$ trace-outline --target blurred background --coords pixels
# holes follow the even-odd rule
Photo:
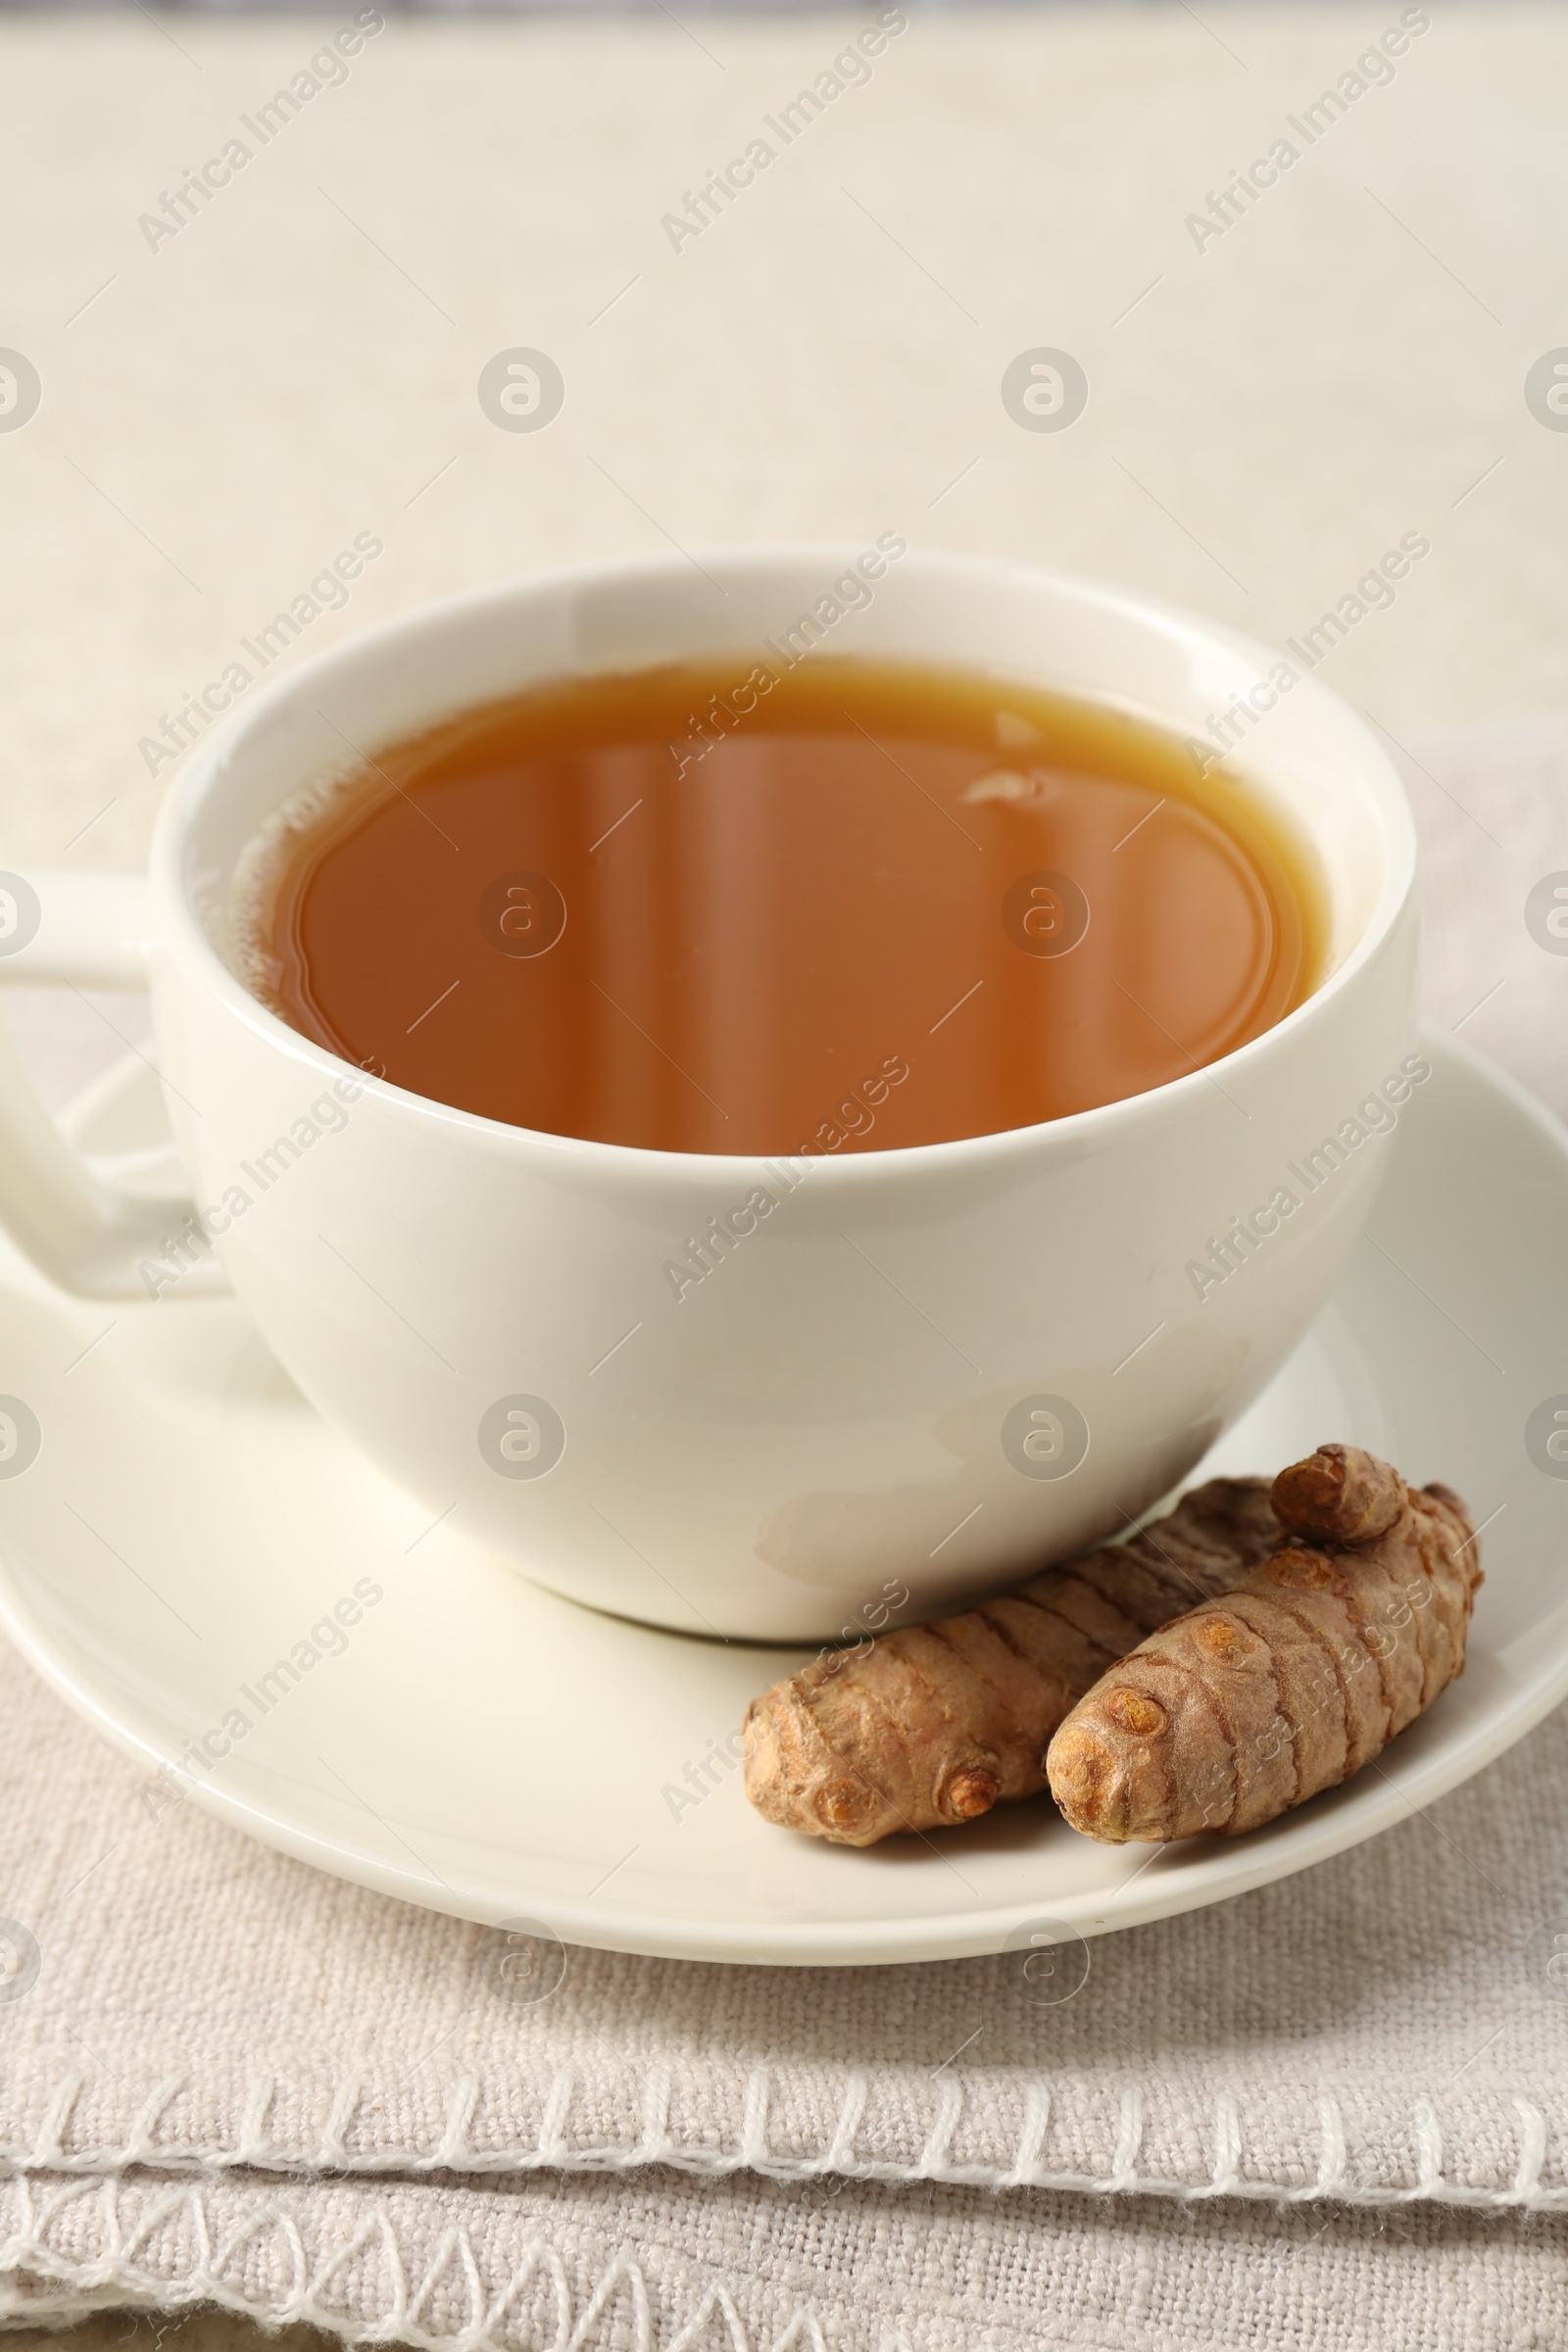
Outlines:
[[[1223,5],[773,8],[674,5],[276,11],[131,2],[118,11],[6,8],[0,22],[0,489],[8,623],[0,642],[0,849],[8,862],[134,862],[180,755],[179,710],[284,612],[279,667],[423,600],[511,573],[603,554],[771,537],[876,537],[1003,554],[1124,580],[1280,644],[1338,614],[1317,673],[1381,725],[1420,795],[1459,795],[1432,730],[1561,710],[1567,411],[1567,155],[1559,135],[1568,18],[1547,8]],[[1464,845],[1513,908],[1536,873],[1568,858],[1532,842],[1515,877],[1497,828],[1479,823]],[[338,602],[310,592],[335,555],[368,537],[381,549]],[[1355,592],[1382,556],[1419,539],[1429,548],[1381,604]]]

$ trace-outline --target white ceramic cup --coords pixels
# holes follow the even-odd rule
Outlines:
[[[1332,915],[1330,976],[1280,1024],[1211,1066],[1106,1107],[989,1137],[793,1163],[652,1152],[520,1130],[428,1101],[352,1069],[265,1009],[239,980],[227,923],[235,861],[268,815],[312,777],[452,710],[543,679],[719,655],[746,666],[853,570],[857,549],[797,546],[605,564],[478,591],[371,631],[258,691],[198,747],[160,814],[149,876],[0,875],[0,979],[150,987],[159,1065],[192,1201],[133,1198],[71,1155],[12,1065],[1,1095],[0,1219],[59,1285],[168,1316],[226,1278],[307,1397],[414,1496],[541,1583],[599,1607],[686,1631],[813,1642],[861,1632],[1021,1578],[1135,1515],[1183,1477],[1301,1339],[1366,1219],[1398,1106],[1420,1075],[1406,1061],[1415,930],[1413,829],[1397,778],[1368,731],[1338,699],[1256,644],[1121,590],[1007,564],[908,552],[825,635],[824,651],[989,670],[1144,713],[1201,743],[1238,738],[1232,764],[1316,847]],[[675,1296],[662,1268],[714,1214],[735,1237],[717,1275]]]

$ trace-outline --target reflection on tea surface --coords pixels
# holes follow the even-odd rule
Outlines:
[[[1232,780],[1197,770],[1179,739],[1122,713],[995,678],[813,657],[788,671],[731,661],[555,683],[471,710],[394,746],[293,807],[247,855],[238,914],[244,969],[259,995],[302,1033],[419,1095],[531,1129],[662,1150],[754,1154],[919,1145],[1023,1126],[1140,1093],[1212,1061],[1281,1019],[1317,981],[1323,925],[1309,857]]]

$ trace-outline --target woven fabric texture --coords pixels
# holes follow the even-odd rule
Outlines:
[[[306,2188],[240,2175],[206,2182],[135,2180],[6,2184],[0,2198],[10,2283],[0,2283],[0,2326],[60,2322],[128,2302],[167,2310],[201,2304],[444,2352],[1450,2352],[1458,2345],[1559,2352],[1568,2288],[1568,2224],[1522,2217],[1262,2208],[1226,2202],[1127,2208],[1112,2199],[842,2182],[785,2186],[744,2178],[708,2185],[655,2168],[631,2180],[525,2180],[506,2187],[330,2180]]]

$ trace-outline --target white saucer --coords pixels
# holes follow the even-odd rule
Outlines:
[[[1200,1471],[1270,1471],[1331,1437],[1366,1443],[1419,1482],[1442,1476],[1490,1525],[1467,1675],[1373,1770],[1259,1834],[1158,1849],[1104,1849],[1075,1837],[1042,1799],[967,1828],[854,1853],[764,1825],[718,1761],[750,1699],[799,1653],[685,1639],[597,1615],[529,1586],[422,1514],[316,1418],[230,1301],[90,1308],[61,1301],[9,1256],[0,1263],[0,1394],[24,1399],[44,1434],[25,1475],[0,1479],[0,1618],[37,1668],[90,1722],[154,1772],[238,1708],[251,1725],[208,1774],[186,1766],[196,1799],[236,1826],[319,1867],[410,1900],[485,1921],[540,1920],[570,1942],[710,1960],[839,1965],[974,1955],[1050,1920],[1092,1935],[1211,1902],[1319,1861],[1403,1818],[1497,1756],[1568,1691],[1568,1479],[1538,1469],[1525,1447],[1526,1419],[1568,1382],[1568,1134],[1499,1073],[1446,1041],[1430,1043],[1436,1073],[1404,1109],[1386,1185],[1348,1273],[1297,1356]],[[140,1060],[111,1074],[75,1105],[71,1125],[89,1150],[132,1154],[155,1183],[158,1101]],[[264,1714],[257,1686],[364,1579],[382,1596]]]

